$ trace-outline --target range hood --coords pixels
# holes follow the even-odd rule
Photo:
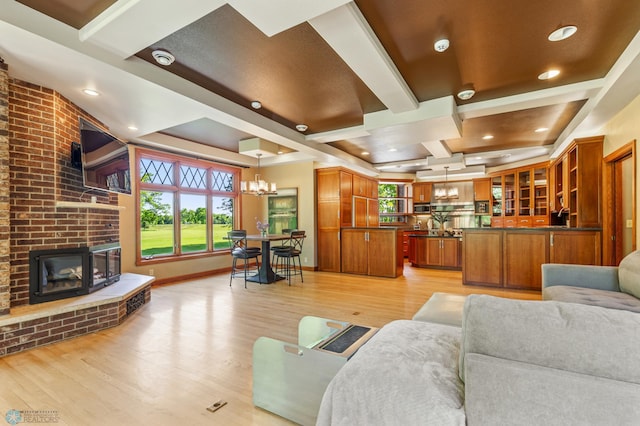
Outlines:
[[[434,183],[433,186],[431,198],[431,205],[434,206],[452,205],[459,206],[464,206],[468,205],[471,210],[473,210],[474,200],[474,193],[473,182],[469,181],[461,181],[459,182],[445,182]],[[453,188],[457,188],[458,196],[456,197],[450,197],[444,198],[436,197],[436,194],[441,192],[450,193]]]

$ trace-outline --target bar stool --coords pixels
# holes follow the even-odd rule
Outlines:
[[[288,278],[288,284],[291,285],[291,275],[301,275],[301,281],[304,282],[303,277],[300,256],[303,247],[303,243],[306,236],[305,231],[297,230],[291,231],[289,242],[284,248],[276,248],[274,253],[276,269],[276,273],[281,273]],[[298,261],[298,265],[296,265],[296,257]]]
[[[275,245],[270,248],[272,255],[271,262],[273,266],[275,263],[276,256],[275,251],[279,249],[284,249],[289,247],[289,240],[282,240],[279,245]],[[282,232],[283,235],[290,235],[292,231],[297,230],[295,229],[283,228],[281,232]]]
[[[260,264],[258,258],[262,253],[260,248],[256,247],[250,247],[247,245],[246,230],[233,230],[228,232],[227,238],[230,246],[230,252],[232,256],[232,266],[230,278],[230,287],[233,279],[239,273],[243,273],[244,277],[244,284],[246,289],[247,277],[249,272],[253,275],[259,274]],[[238,260],[242,260],[242,267],[239,269],[237,264]],[[251,259],[255,260],[254,266],[251,265]]]

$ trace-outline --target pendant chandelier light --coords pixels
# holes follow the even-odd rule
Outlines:
[[[258,161],[258,172],[255,176],[253,181],[241,181],[241,193],[245,194],[249,194],[259,196],[266,195],[273,195],[277,194],[276,184],[274,183],[269,184],[269,183],[261,179],[260,170],[261,170],[260,163],[260,157],[262,156],[261,152],[256,154]]]
[[[434,195],[436,199],[453,199],[459,197],[458,188],[456,187],[448,187],[448,166],[444,166],[445,174],[445,182],[444,187],[440,188],[435,188]]]

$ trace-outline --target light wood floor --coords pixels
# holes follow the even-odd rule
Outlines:
[[[507,290],[462,286],[460,272],[417,269],[405,265],[405,276],[397,279],[382,279],[343,274],[304,272],[304,283],[297,277],[290,288],[284,280],[272,285],[249,284],[245,290],[241,279],[236,279],[230,289],[227,274],[153,288],[151,302],[119,327],[0,359],[0,414],[4,415],[8,410],[56,410],[60,425],[277,425],[290,424],[285,420],[252,405],[252,344],[261,335],[295,343],[297,338],[297,322],[307,314],[379,327],[392,320],[410,318],[435,291],[463,294],[482,293],[521,299],[540,299],[540,292]],[[213,414],[204,408],[221,398],[228,404]]]

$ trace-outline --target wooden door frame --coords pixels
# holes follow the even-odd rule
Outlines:
[[[615,196],[614,179],[615,168],[614,163],[628,156],[631,156],[633,169],[632,173],[633,177],[632,182],[632,221],[633,219],[632,232],[633,237],[632,246],[634,251],[636,248],[636,164],[635,151],[636,141],[635,139],[603,158],[603,187],[604,191],[603,208],[603,265],[615,265],[614,255],[615,251],[614,246],[615,242],[612,238],[615,234],[615,223],[613,219],[614,215],[613,209]]]

